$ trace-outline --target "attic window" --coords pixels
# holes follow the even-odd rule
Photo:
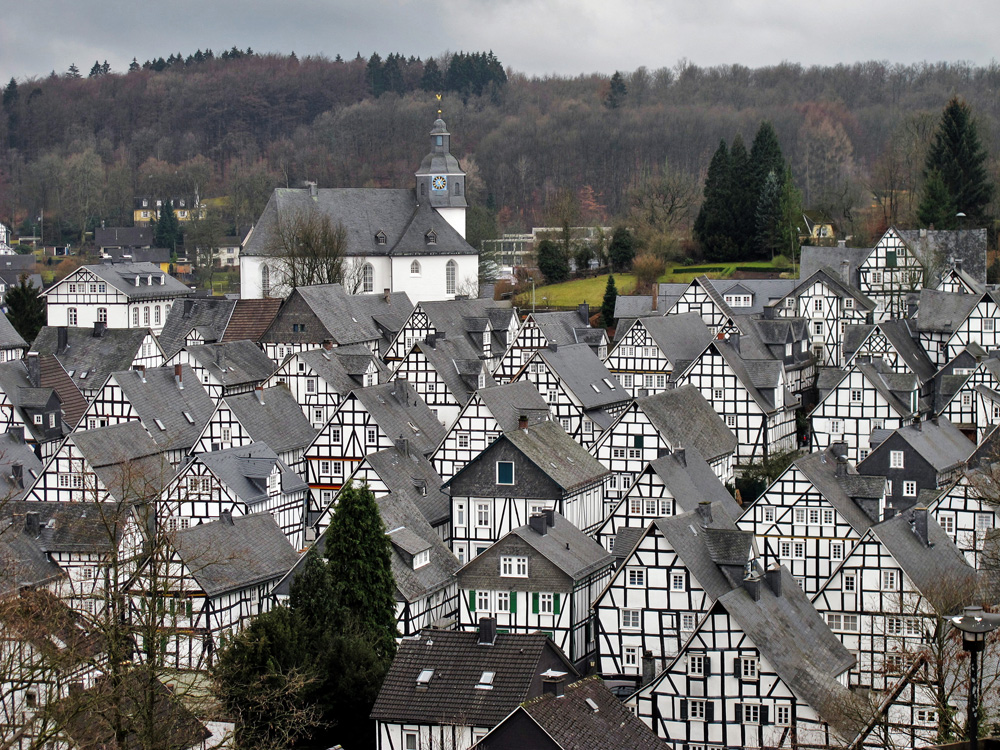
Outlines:
[[[586,698],[585,702],[590,708],[594,713],[598,712],[599,710],[598,704],[591,698]]]
[[[416,685],[418,690],[426,690],[433,675],[434,671],[433,669],[425,669],[420,672],[416,679]]]
[[[80,379],[84,379],[88,376],[89,372],[88,370],[83,370],[80,375]]]
[[[166,431],[166,428],[162,421],[158,418],[154,418],[154,422],[158,428],[162,431]]]
[[[427,244],[437,244],[437,234],[433,230],[429,230],[425,235],[425,240]]]
[[[598,393],[600,393],[600,389],[599,388],[596,384],[592,383],[591,382],[591,386],[594,391]]]
[[[493,683],[495,676],[495,672],[491,671],[484,671],[481,676],[479,683],[476,685],[476,689],[485,690],[493,690]]]
[[[375,234],[375,238],[376,244],[381,245],[387,245],[387,237],[385,233],[381,230]]]
[[[602,378],[602,379],[605,384],[610,390],[614,390],[616,388],[615,387],[608,378]]]
[[[184,418],[189,422],[187,423],[193,424],[196,422],[195,421],[190,413],[184,410],[183,414]]]
[[[413,569],[416,570],[425,566],[430,563],[429,554],[429,549],[427,549],[416,553],[413,557]]]

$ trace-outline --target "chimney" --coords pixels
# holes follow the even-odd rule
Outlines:
[[[68,328],[65,326],[59,326],[57,329],[57,354],[64,354],[68,346]]]
[[[883,520],[887,520],[892,518],[897,515],[897,509],[890,505],[885,508],[884,512],[884,516]]]
[[[546,536],[548,526],[544,514],[536,514],[529,517],[529,527],[536,533],[542,536]]]
[[[31,386],[36,388],[40,386],[40,362],[38,352],[34,352],[28,351],[26,360],[27,372]]]
[[[23,465],[20,463],[13,463],[11,467],[11,480],[14,487],[19,488],[23,488]]]
[[[146,369],[145,365],[137,365],[133,368],[137,373],[142,383],[146,383],[145,373],[145,369]]]
[[[848,259],[843,259],[840,264],[840,273],[842,281],[846,284],[850,284],[850,263]],[[840,243],[847,243],[841,239]]]
[[[446,331],[436,331],[436,337],[438,341],[441,341],[446,340],[447,335]]]
[[[846,239],[839,239],[838,242],[837,247],[840,248],[846,248]]]
[[[395,440],[395,444],[397,451],[401,453],[404,457],[409,457],[409,440],[401,436]]]
[[[759,574],[751,574],[745,578],[743,582],[745,590],[747,591],[753,601],[758,602],[760,599],[760,594],[761,580]]]
[[[548,343],[548,349],[553,352],[559,351],[558,350],[558,346],[557,342],[552,341]]]
[[[925,228],[920,228],[919,231],[919,237],[922,238],[926,238],[927,234],[927,229]]]
[[[651,312],[657,312],[658,306],[658,289],[659,285],[658,282],[654,282],[652,292]]]
[[[550,528],[554,527],[555,521],[555,511],[552,509],[543,509],[542,514],[545,518],[546,526]]]
[[[478,640],[478,645],[485,646],[491,646],[495,644],[497,633],[497,628],[496,619],[491,617],[484,617],[479,619]]]
[[[518,418],[518,429],[522,430],[526,430],[528,425],[528,417],[525,415],[520,415]]]
[[[687,467],[686,458],[686,449],[682,446],[677,446],[674,452],[677,460],[681,465],[681,466]]]
[[[712,512],[712,505],[711,501],[703,501],[705,500],[699,502],[696,507],[696,511],[700,519],[700,523],[702,527],[707,527],[711,524],[713,519]]]
[[[19,425],[17,426],[12,426],[8,428],[7,432],[11,437],[12,441],[16,444],[24,444],[24,425]]]
[[[957,271],[962,271],[963,267],[963,259],[961,258],[955,258],[954,262],[954,266]]]
[[[589,303],[583,302],[578,305],[578,313],[582,319],[582,320],[585,325],[589,325],[590,316],[589,307]]]
[[[426,336],[425,340],[427,344],[430,348],[435,348],[436,342],[436,337],[435,333],[430,333]]]
[[[174,369],[174,375],[175,381],[179,390],[183,390],[184,386],[182,380],[182,364],[175,364]]]
[[[390,301],[391,289],[389,288],[384,288],[383,291],[383,298],[385,303],[389,303]]]
[[[733,331],[729,337],[729,341],[731,345],[737,354],[741,353],[740,352],[740,333]]]
[[[30,537],[38,537],[40,533],[40,518],[38,512],[27,512],[25,515],[25,520],[24,533]]]
[[[655,667],[655,660],[651,651],[649,650],[644,650],[642,657],[642,668],[641,683],[640,687],[644,686],[650,683],[655,677],[656,672]]]
[[[848,467],[846,454],[837,454],[836,458],[835,477],[846,477],[848,473],[847,469]]]
[[[194,304],[194,300],[189,299],[185,299],[183,309],[183,317],[186,318],[190,316],[193,309]]]
[[[773,594],[777,597],[781,596],[781,567],[776,563],[765,572],[765,576],[767,584]]]
[[[95,321],[94,325],[93,334],[93,338],[102,338],[105,333],[107,329],[107,323],[102,321]]]
[[[231,510],[226,510],[221,512],[220,519],[225,525],[232,526],[234,525],[232,514]]]
[[[310,197],[314,199],[318,197],[317,183],[314,181],[306,181],[306,184],[309,190]]]
[[[911,513],[910,522],[911,529],[925,547],[931,547],[928,536],[928,512],[926,507],[914,508]]]
[[[322,343],[322,348],[327,351],[331,351],[333,348],[333,342],[329,339],[325,339]]]
[[[543,685],[543,695],[551,695],[557,698],[564,695],[566,673],[550,669],[541,674]]]
[[[255,389],[256,391],[257,399],[260,405],[264,405],[264,389],[262,385],[258,385]]]

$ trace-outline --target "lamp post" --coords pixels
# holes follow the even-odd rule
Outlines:
[[[533,276],[528,278],[532,286],[532,309],[533,315],[535,312],[535,281]]]
[[[967,606],[962,616],[951,617],[952,625],[962,632],[964,650],[970,653],[970,682],[968,694],[967,721],[969,745],[970,750],[978,750],[978,714],[980,698],[979,656],[984,651],[987,637],[1000,626],[1000,616],[985,613],[980,606]]]

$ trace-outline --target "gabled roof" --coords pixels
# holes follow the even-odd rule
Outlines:
[[[225,518],[174,532],[172,544],[187,569],[207,596],[212,596],[278,579],[290,570],[300,557],[294,550],[270,513],[264,512],[249,515]]]
[[[46,326],[41,329],[30,350],[45,355],[54,355],[73,380],[78,388],[99,389],[111,373],[129,369],[141,349],[143,340],[152,333],[148,328],[93,329],[87,328]],[[59,340],[61,330],[65,332],[66,346],[60,349]]]
[[[653,395],[636,399],[636,404],[646,415],[650,422],[673,448],[692,448],[708,462],[735,452],[737,445],[736,437],[718,414],[695,386],[689,384]]]
[[[880,363],[872,364],[864,364],[860,363],[855,365],[855,369],[862,373],[866,381],[871,384],[888,404],[901,417],[908,417],[915,413],[908,398],[904,402],[903,397],[915,392],[919,386],[919,381],[916,376],[903,373],[895,373]]]
[[[514,313],[512,305],[509,301],[496,301],[492,299],[474,298],[476,299],[458,299],[442,301],[424,301],[419,305],[426,315],[430,324],[438,334],[444,332],[448,339],[462,338],[478,344],[481,350],[481,336],[478,343],[472,340],[469,334],[485,330],[484,322],[488,321],[493,325],[492,317],[509,316]]]
[[[34,387],[29,379],[27,367],[24,361],[0,362],[0,389],[7,397],[15,408],[44,409],[53,398],[59,400],[54,389],[50,387]],[[32,419],[25,417],[24,422],[27,431],[35,441],[40,442],[46,439],[44,426],[35,425]]]
[[[279,310],[283,300],[276,298],[266,298],[264,299],[243,299],[237,300],[221,340],[222,343],[241,340],[258,341],[273,321]]]
[[[956,427],[947,418],[939,418],[899,428],[894,432],[930,464],[936,472],[943,473],[965,464],[975,450],[975,445]]]
[[[519,417],[523,415],[527,417],[530,423],[548,420],[550,414],[548,405],[533,384],[523,379],[506,384],[480,389],[477,395],[499,424],[502,432],[517,430]]]
[[[795,460],[794,465],[812,484],[815,489],[821,494],[852,527],[858,534],[862,534],[869,529],[877,517],[878,509],[874,508],[875,519],[869,515],[854,499],[871,500],[880,499],[884,496],[885,482],[883,477],[860,477],[856,469],[838,458],[839,443],[834,446],[823,451],[811,453]],[[842,468],[838,477],[838,463]]]
[[[126,522],[131,515],[131,506],[107,502],[61,502],[49,501],[10,501],[3,506],[0,516],[8,526],[3,535],[18,533],[27,536],[25,530],[26,514],[37,513],[39,521],[39,534],[29,539],[43,552],[50,555],[61,553],[90,553],[103,554],[114,548],[125,529]]]
[[[5,315],[2,314],[0,322],[0,349],[21,348],[27,348],[27,342],[17,332]]]
[[[459,405],[467,404],[478,385],[478,376],[484,369],[484,360],[480,359],[480,354],[466,338],[446,339],[435,338],[419,342],[415,345],[437,373]],[[493,377],[487,372],[486,381],[489,386],[495,383]]]
[[[707,279],[706,289],[709,284],[722,299],[723,303],[728,307],[730,314],[737,313],[743,315],[754,315],[762,313],[764,308],[788,295],[800,283],[795,279]],[[752,295],[752,305],[748,307],[741,307],[735,308],[723,300],[726,294]]]
[[[0,435],[0,497],[6,502],[19,499],[41,473],[44,465],[36,455],[32,447],[24,442],[23,430],[18,430],[13,429]],[[13,475],[14,466],[20,464],[21,480],[17,481]]]
[[[681,314],[641,318],[636,324],[642,325],[653,339],[660,350],[676,369],[678,363],[692,360],[701,354],[714,337],[704,323],[700,315],[694,312]]]
[[[932,332],[951,333],[957,330],[967,319],[985,295],[980,295],[945,292],[924,288],[919,291],[919,301],[916,318],[916,330],[923,332]]]
[[[609,473],[608,470],[563,430],[561,426],[551,421],[530,425],[525,429],[516,429],[505,433],[498,440],[507,440],[554,482],[565,491],[592,482]]]
[[[106,247],[150,247],[154,244],[153,227],[97,227],[94,231],[94,242],[97,247],[102,249]]]
[[[778,377],[782,372],[782,363],[775,360],[745,360],[730,342],[717,340],[709,344],[721,355],[740,382],[761,409],[765,412],[772,412],[776,409],[774,399],[766,396],[761,392],[760,388],[775,389],[778,385]]]
[[[295,355],[335,391],[342,396],[357,388],[363,387],[364,381],[363,377],[373,360],[378,374],[378,382],[386,382],[389,378],[389,369],[363,344],[352,344],[332,348],[328,350],[322,348],[301,352]]]
[[[688,447],[681,450],[676,450],[650,462],[647,469],[655,472],[673,497],[676,507],[675,513],[695,511],[701,501],[711,501],[724,508],[731,518],[735,519],[741,513],[741,509],[715,473],[696,448]]]
[[[544,634],[497,634],[494,643],[488,646],[479,645],[477,632],[425,630],[417,637],[403,639],[379,693],[370,718],[383,722],[457,725],[479,727],[493,727],[522,702],[541,693],[541,673],[556,661],[568,675],[577,675],[576,671],[558,648]],[[476,689],[484,672],[494,672],[492,690]],[[433,670],[425,689],[417,689],[417,677],[426,670]]]
[[[203,336],[206,343],[211,343],[221,340],[238,301],[219,297],[201,297],[182,300],[172,306],[158,339],[160,345],[167,359],[172,357],[185,346],[185,340],[193,328],[204,329]],[[281,302],[276,300],[267,302]]]
[[[43,587],[65,576],[65,572],[50,558],[38,543],[36,538],[29,537],[25,530],[24,516],[0,519],[0,598],[7,598],[24,588],[38,588]]]
[[[653,316],[663,316],[667,314],[689,285],[685,283],[658,283],[656,287],[657,302],[656,309],[653,309],[653,295],[617,295],[614,314],[620,329],[624,330],[635,318]]]
[[[131,421],[105,427],[73,433],[66,438],[82,454],[110,495],[120,502],[134,502],[160,492],[174,472],[162,451],[164,450],[154,442],[140,422]],[[46,471],[53,471],[54,464],[50,463]]]
[[[963,271],[981,284],[986,284],[987,250],[987,229],[942,230],[919,229],[917,230],[896,230],[900,237],[914,253],[925,267],[929,268],[955,259],[961,262]]]
[[[858,269],[872,252],[872,248],[801,246],[800,279],[807,279],[820,270],[825,268],[840,269],[843,261],[847,260],[848,268],[848,277],[851,281],[851,286],[855,285],[858,279]]]
[[[225,397],[224,401],[254,442],[266,445],[279,453],[306,448],[318,434],[288,389],[279,386]]]
[[[428,456],[443,440],[445,433],[444,427],[408,381],[397,379],[390,382],[355,390],[352,395],[360,401],[385,434],[392,440],[405,439],[409,441],[409,449]]]
[[[308,485],[278,457],[274,450],[264,444],[253,443],[243,446],[198,454],[194,459],[203,463],[239,500],[250,505],[264,502],[268,499],[267,480],[276,465],[280,473],[281,493],[285,495],[308,490]]]
[[[605,335],[603,329],[591,329],[588,321],[584,321],[579,312],[545,312],[531,314],[531,318],[544,337],[547,344],[567,345],[579,343],[587,343],[595,347],[601,338]]]
[[[272,375],[275,369],[275,364],[254,342],[244,340],[225,343],[188,347],[187,352],[188,356],[207,371],[224,386],[234,386],[261,383]]]
[[[536,351],[533,356],[543,360],[565,388],[577,398],[585,410],[605,408],[630,399],[630,395],[620,384],[615,375],[611,373],[589,345],[585,344],[577,344],[565,346],[555,346],[551,344],[547,347]]]
[[[40,389],[32,389],[38,391],[51,388],[58,396],[63,411],[65,424],[71,428],[78,424],[88,406],[87,400],[64,368],[55,356],[46,354],[39,356]],[[95,386],[99,387],[102,381],[95,381]]]
[[[89,265],[81,267],[98,277],[130,299],[155,298],[172,298],[191,295],[193,290],[178,280],[162,271],[159,266],[148,262],[122,263]],[[58,284],[75,281],[79,272],[75,272]],[[42,296],[48,295],[52,290],[47,290]]]
[[[842,297],[849,297],[855,300],[861,309],[872,311],[876,310],[877,304],[854,286],[846,283],[836,269],[828,266],[816,269],[807,276],[800,275],[801,280],[787,293],[785,297],[797,297],[807,288],[818,282],[824,283]]]
[[[405,449],[400,445],[370,454],[363,461],[371,466],[385,484],[390,493],[400,498],[408,499],[420,512],[427,523],[437,526],[447,521],[451,514],[450,497],[441,491],[442,479],[428,459],[421,452]]]
[[[132,369],[116,373],[111,377],[119,386],[154,442],[162,450],[188,449],[193,446],[215,410],[215,404],[188,365],[182,365],[182,389],[176,382],[173,367],[149,368],[143,374]]]

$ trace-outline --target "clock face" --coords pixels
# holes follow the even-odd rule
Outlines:
[[[438,191],[442,191],[446,190],[447,186],[447,181],[446,177],[441,175],[433,176],[431,185],[433,190]]]

